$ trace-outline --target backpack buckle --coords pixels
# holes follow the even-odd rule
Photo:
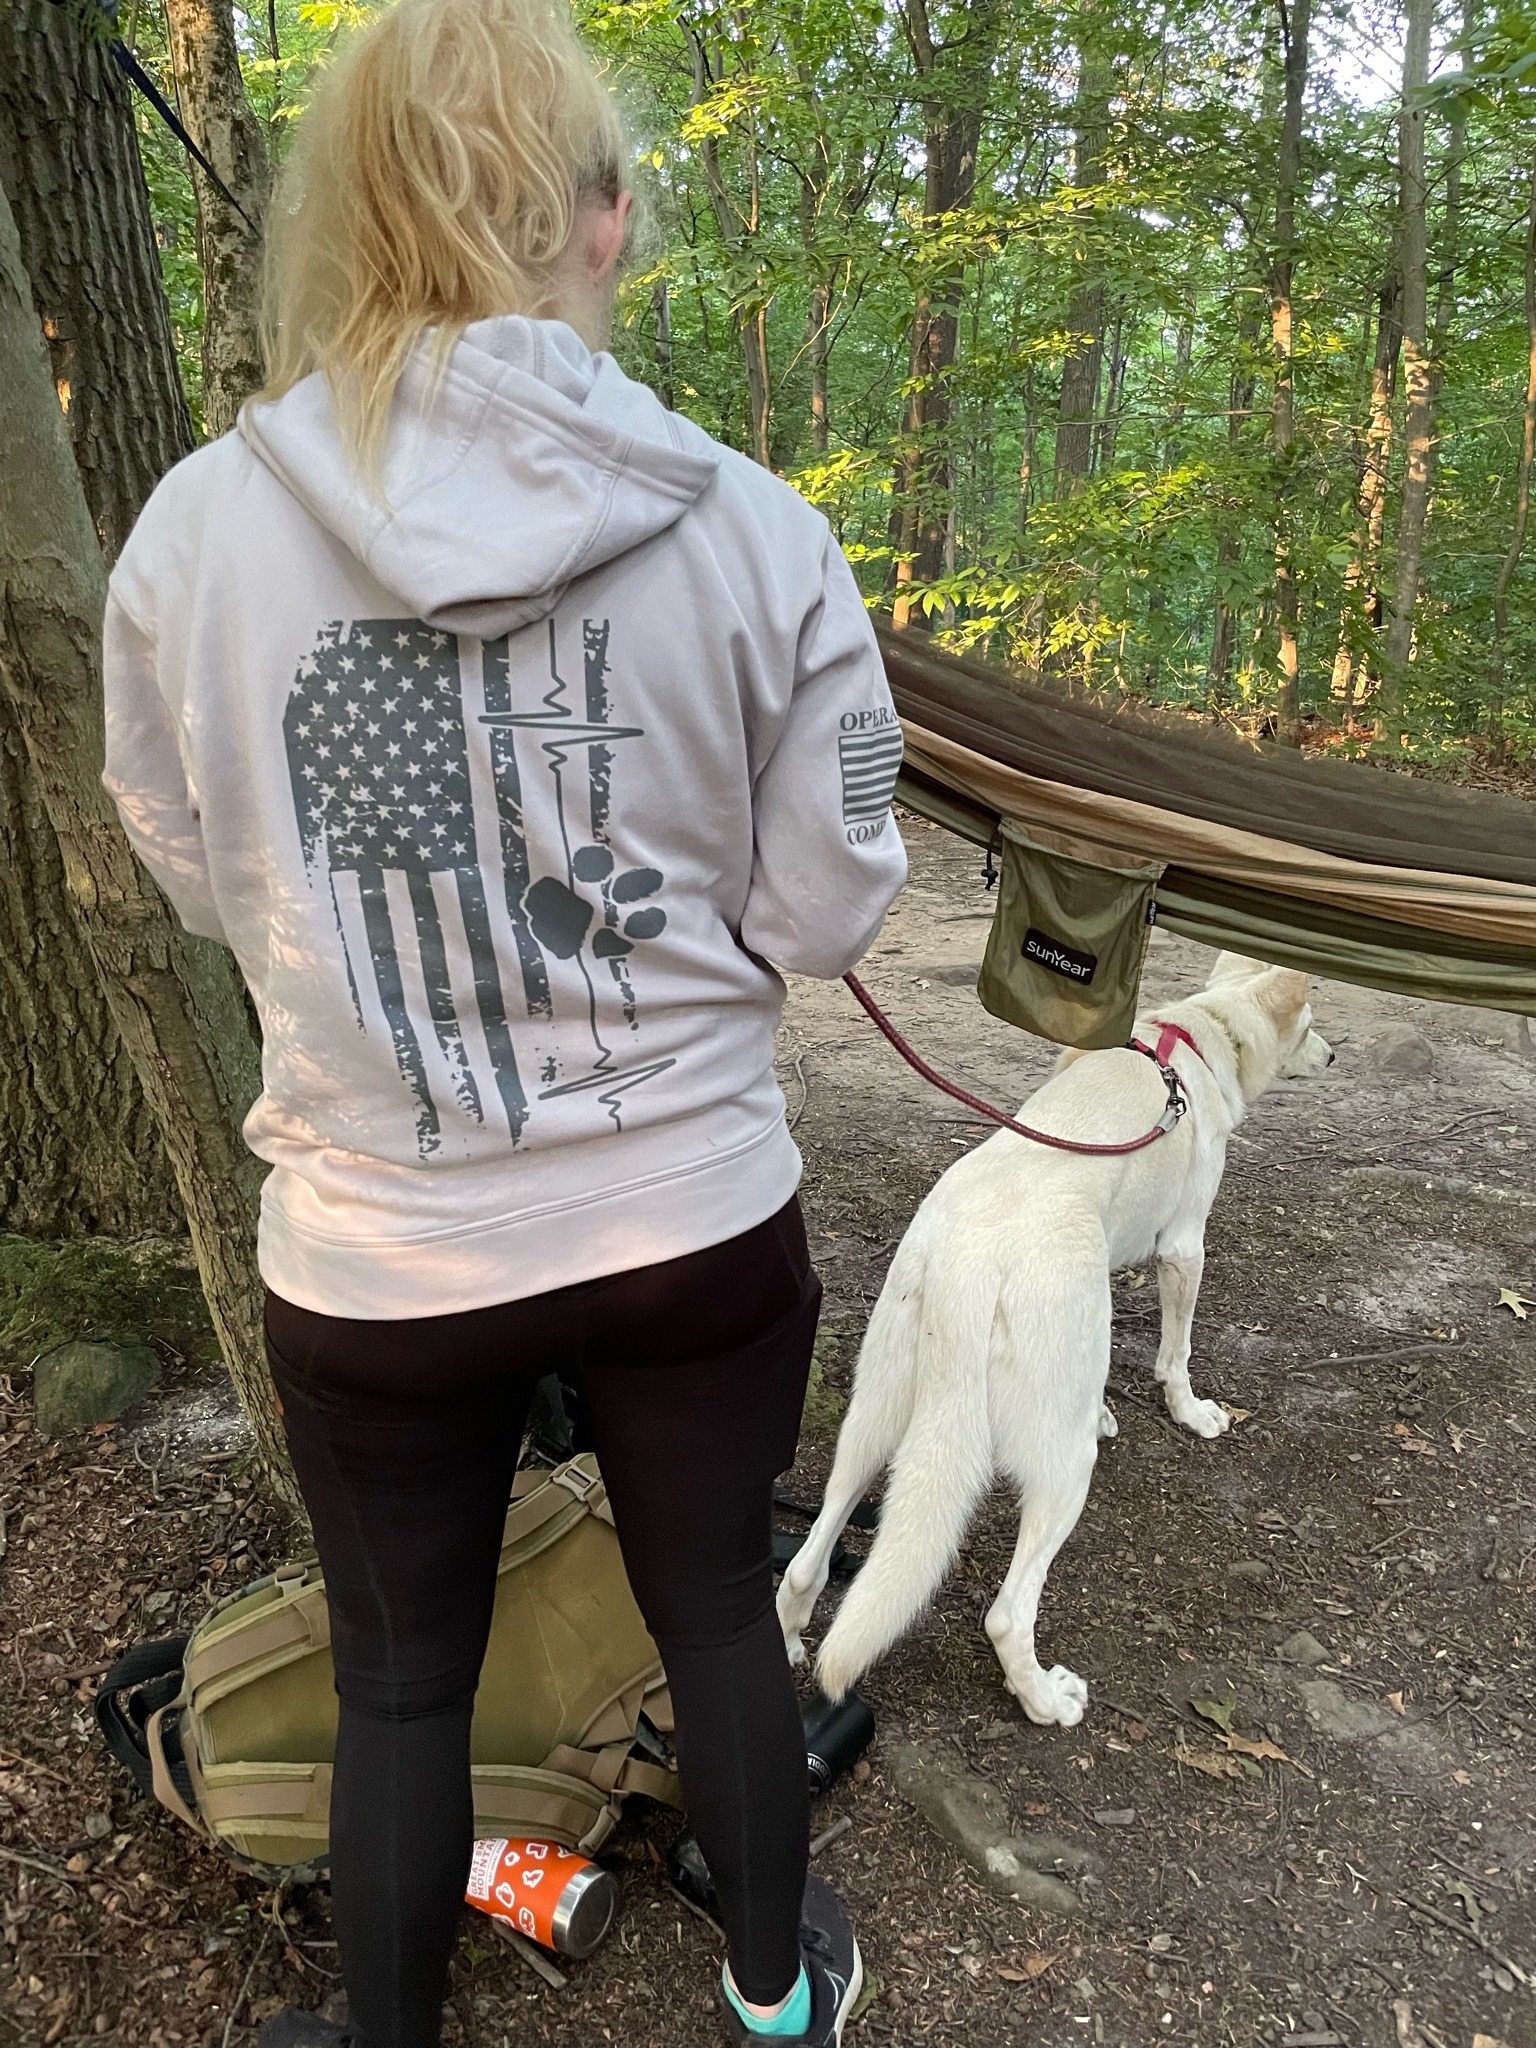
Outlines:
[[[590,1497],[602,1484],[600,1475],[583,1469],[572,1463],[551,1474],[554,1482],[560,1485],[582,1503],[586,1504]]]

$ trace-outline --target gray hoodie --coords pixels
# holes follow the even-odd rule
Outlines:
[[[328,1314],[389,1319],[472,1309],[684,1254],[751,1228],[789,1199],[800,1173],[772,1063],[785,971],[838,976],[867,949],[906,871],[889,806],[902,745],[865,608],[824,519],[789,487],[671,412],[562,324],[510,316],[471,326],[435,382],[425,353],[410,365],[396,398],[377,491],[346,460],[324,379],[312,377],[173,470],[152,496],[113,573],[106,625],[107,782],[131,839],[190,929],[231,945],[261,1014],[264,1088],[244,1128],[268,1163],[259,1247],[263,1278],[285,1299]]]

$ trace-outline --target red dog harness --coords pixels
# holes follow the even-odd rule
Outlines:
[[[1168,1090],[1168,1101],[1156,1125],[1136,1139],[1119,1143],[1092,1143],[1073,1140],[1024,1125],[940,1075],[913,1049],[857,978],[851,972],[842,977],[857,1001],[900,1056],[930,1084],[987,1120],[1022,1137],[1051,1148],[1090,1156],[1117,1156],[1143,1150],[1175,1127],[1189,1109],[1186,1095],[1170,1060],[1175,1047],[1181,1043],[1205,1060],[1193,1038],[1183,1027],[1156,1020],[1160,1032],[1155,1047],[1134,1039],[1128,1047],[1153,1060]]]

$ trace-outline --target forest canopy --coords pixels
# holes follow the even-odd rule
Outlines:
[[[1059,0],[768,0],[678,7],[674,0],[578,0],[578,13],[631,117],[642,206],[614,347],[627,368],[719,437],[778,470],[827,511],[871,598],[962,648],[1096,688],[1148,697],[1353,750],[1383,744],[1425,760],[1527,756],[1536,744],[1536,570],[1525,560],[1536,363],[1536,9],[1351,0],[1179,0],[1127,10]],[[347,0],[269,0],[234,15],[246,90],[272,156],[280,154],[335,38],[369,12]],[[203,300],[196,207],[182,148],[144,104],[137,115],[184,375],[198,414]],[[122,26],[168,96],[177,88],[160,10],[142,6]]]

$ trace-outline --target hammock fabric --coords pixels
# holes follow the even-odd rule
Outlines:
[[[1205,943],[1398,993],[1536,1015],[1536,809],[1513,799],[1456,790],[1360,764],[1307,760],[1292,751],[1140,708],[1113,708],[1031,685],[1006,671],[944,653],[921,635],[880,630],[882,652],[908,745],[899,795],[913,810],[980,843],[989,843],[1002,819],[1023,827],[1036,842],[1093,861],[1153,860],[1164,864],[1156,892],[1160,924]]]

